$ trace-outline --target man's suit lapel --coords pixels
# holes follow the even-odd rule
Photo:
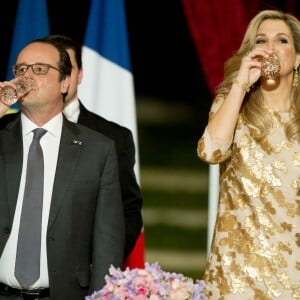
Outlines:
[[[21,174],[22,170],[23,154],[23,147],[21,125],[19,116],[17,119],[9,124],[3,131],[2,147],[3,151],[4,167],[5,169],[0,171],[5,173],[6,184],[8,199],[8,203],[11,222],[13,220],[19,189]]]
[[[66,191],[71,183],[80,154],[82,143],[77,137],[80,132],[76,125],[68,121],[64,117],[61,139],[60,144],[56,171],[54,183],[52,196],[50,213],[49,218],[48,229],[51,227],[54,221],[62,202],[65,199]]]

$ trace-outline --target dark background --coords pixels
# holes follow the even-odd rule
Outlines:
[[[166,101],[183,101],[195,107],[195,111],[203,111],[206,115],[211,99],[201,69],[183,12],[180,0],[125,0],[127,16],[129,43],[137,99],[144,97],[152,97],[162,99]],[[47,1],[50,27],[50,33],[58,33],[68,35],[82,44],[84,36],[90,0],[76,0],[76,2],[51,0]],[[15,20],[18,0],[10,0],[8,8],[0,11],[1,44],[0,67],[0,81],[5,80],[8,59]]]
[[[125,0],[128,28],[129,43],[133,73],[135,82],[135,90],[138,102],[145,97],[151,97],[166,101],[186,103],[191,106],[196,116],[205,123],[207,114],[211,103],[212,97],[208,89],[187,24],[182,7],[181,0]],[[50,28],[50,33],[56,33],[68,35],[82,44],[84,37],[88,12],[91,0],[76,0],[76,2],[60,0],[47,0]],[[15,20],[18,0],[9,0],[9,7],[0,11],[1,44],[0,67],[0,81],[5,80],[8,59]],[[265,7],[284,9],[289,1],[261,1]],[[216,38],[222,33],[216,31]],[[297,0],[293,6],[298,7]]]

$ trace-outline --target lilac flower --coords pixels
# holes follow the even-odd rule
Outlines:
[[[95,292],[91,295],[86,297],[85,300],[167,300],[207,300],[205,292],[205,284],[203,280],[197,280],[195,284],[192,279],[184,276],[183,274],[164,272],[158,263],[149,264],[146,261],[144,269],[131,269],[127,268],[123,271],[119,268],[111,266],[109,270],[109,275],[105,276],[106,284],[100,291]]]

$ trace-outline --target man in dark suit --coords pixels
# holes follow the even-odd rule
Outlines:
[[[143,226],[142,215],[142,198],[140,188],[137,182],[134,171],[135,157],[135,148],[131,131],[128,129],[91,112],[87,110],[78,98],[77,91],[77,87],[81,82],[83,74],[82,65],[82,47],[75,41],[67,36],[59,35],[49,35],[46,39],[63,47],[68,53],[70,57],[72,65],[72,70],[70,88],[66,99],[64,113],[69,120],[84,125],[101,133],[107,136],[115,141],[119,168],[119,173],[125,220],[125,233],[126,237],[125,241],[125,259],[133,248]]]
[[[65,96],[69,89],[72,64],[68,54],[64,49],[45,40],[41,39],[32,42],[22,49],[18,56],[14,71],[16,78],[24,75],[33,79],[33,89],[19,100],[21,112],[5,116],[0,119],[0,233],[0,299],[43,299],[60,300],[64,299],[81,300],[87,295],[101,288],[105,283],[104,278],[111,264],[117,267],[122,267],[124,255],[125,227],[115,147],[113,140],[84,126],[68,121],[62,113]],[[19,227],[21,227],[21,220],[23,197],[27,184],[26,176],[27,162],[27,155],[35,128],[42,128],[46,131],[40,141],[44,159],[44,177],[40,256],[39,277],[28,286],[24,287],[15,271]],[[27,231],[32,231],[30,222],[27,226]],[[32,271],[29,269],[22,274],[27,275]],[[1,88],[8,83],[0,83]]]

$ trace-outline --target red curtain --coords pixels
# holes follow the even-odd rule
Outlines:
[[[212,96],[214,96],[216,87],[223,79],[223,73],[224,63],[240,45],[247,26],[251,18],[259,11],[263,9],[279,9],[297,15],[297,0],[276,1],[246,0],[228,0],[224,1],[216,0],[181,0],[186,19],[196,48],[203,71],[208,83]]]
[[[182,0],[183,9],[186,16],[187,21],[203,70],[205,76],[210,90],[213,96],[215,91],[216,86],[220,83],[223,78],[223,71],[224,63],[239,46],[247,24],[247,17],[241,0],[228,0],[224,1],[214,0]]]

